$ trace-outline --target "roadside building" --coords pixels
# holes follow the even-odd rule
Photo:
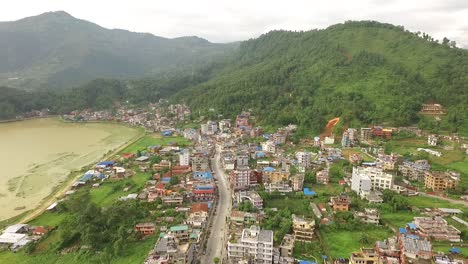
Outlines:
[[[237,204],[238,203],[240,203],[246,200],[250,201],[254,207],[261,210],[262,208],[263,210],[263,200],[259,194],[257,192],[253,191],[240,191],[236,193]]]
[[[242,231],[241,237],[238,241],[233,243],[229,241],[227,246],[228,250],[228,258],[233,261],[237,261],[238,262],[244,260],[250,260],[255,263],[262,264],[271,264],[273,261],[273,230],[262,230],[257,226],[251,226],[251,227]]]
[[[277,170],[271,167],[265,167],[263,171],[263,178],[262,182],[265,184],[266,183],[275,183],[289,181],[290,173],[289,171],[283,170]]]
[[[179,154],[179,165],[182,166],[189,166],[190,164],[190,151],[187,149],[183,149]]]
[[[189,237],[189,226],[187,225],[176,225],[178,226],[173,226],[168,230],[170,230],[169,234],[173,235],[174,237],[180,241],[188,241]]]
[[[255,185],[257,181],[253,182],[252,183],[253,178],[252,175],[252,171],[249,167],[245,166],[246,167],[239,167],[236,169],[231,171],[229,175],[230,184],[233,189],[235,190],[248,189],[250,185]]]
[[[196,172],[200,172],[208,171],[209,164],[208,159],[209,158],[204,155],[200,154],[195,154],[192,158],[192,171]]]

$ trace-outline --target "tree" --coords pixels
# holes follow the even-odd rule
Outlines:
[[[218,264],[220,261],[219,257],[214,257],[213,262],[216,264]]]

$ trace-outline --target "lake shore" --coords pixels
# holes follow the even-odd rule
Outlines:
[[[0,221],[0,226],[13,220],[16,222],[27,222],[33,219],[42,213],[48,206],[54,202],[68,190],[76,179],[81,176],[85,169],[100,160],[105,159],[114,155],[129,145],[133,143],[145,135],[145,130],[141,128],[131,127],[136,130],[130,133],[135,134],[130,138],[122,142],[118,142],[114,141],[125,136],[120,135],[113,139],[105,133],[100,140],[100,145],[107,144],[107,141],[111,139],[113,140],[109,146],[115,145],[115,147],[108,149],[92,150],[92,153],[85,152],[84,157],[78,157],[78,162],[85,162],[76,169],[71,170],[66,176],[62,176],[61,180],[59,179],[54,179],[54,187],[50,189],[50,182],[49,185],[50,191],[48,195],[42,197],[39,202],[33,202],[38,204],[38,206],[31,205],[31,207],[24,211],[17,214],[13,213],[7,213],[12,216]],[[54,126],[62,126],[59,124],[66,124],[66,122],[62,122],[61,118],[49,117],[50,121],[39,117],[40,122],[52,122]],[[64,169],[61,163],[61,160],[47,163],[46,169],[50,170],[53,166],[57,165],[61,167],[57,169],[59,171]],[[121,126],[125,128],[130,127],[123,124],[117,123],[101,122],[105,126],[110,124]],[[19,202],[14,206],[18,207],[29,204],[28,203],[24,204],[26,200],[23,199],[26,197],[18,197],[24,201],[23,202]],[[92,127],[95,131],[99,131],[99,124],[93,123]],[[81,126],[75,124],[70,130],[77,130],[81,128]],[[102,151],[106,152],[102,156],[96,157],[97,151]],[[116,129],[112,127],[105,127],[107,131],[108,129],[115,133]],[[43,165],[39,163],[33,170]],[[5,199],[12,199],[11,194],[9,192],[10,198],[2,197]],[[43,181],[47,181],[47,177],[48,177],[50,181],[50,175],[46,177]],[[34,120],[23,121],[26,122],[34,122]],[[17,124],[24,125],[18,120]],[[129,130],[124,130],[125,132],[127,135]],[[22,182],[16,185],[22,186]],[[66,162],[71,163],[68,159]],[[5,164],[2,166],[6,166],[9,164]],[[8,212],[4,211],[4,215]],[[7,146],[7,149],[12,148]],[[68,167],[73,165],[68,164]],[[86,126],[86,123],[82,124]],[[9,128],[8,124],[6,124]],[[75,154],[77,153],[71,152]],[[4,177],[3,181],[5,181]]]

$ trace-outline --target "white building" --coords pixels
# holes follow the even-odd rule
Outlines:
[[[391,189],[393,185],[393,175],[386,173],[381,169],[373,167],[353,167],[353,170],[351,184],[351,189],[356,192],[362,197],[367,197],[370,190],[378,190]],[[370,186],[368,185],[370,180]]]
[[[262,151],[269,153],[276,153],[276,144],[272,141],[265,141],[267,142],[262,142],[261,145]]]
[[[262,230],[257,226],[253,226],[248,229],[244,229],[242,232],[242,235],[239,241],[235,243],[228,242],[228,258],[234,261],[238,262],[244,260],[253,260],[253,263],[264,264],[269,264],[273,263],[273,230]]]
[[[249,166],[249,156],[244,154],[241,154],[236,156],[236,168],[246,167]]]
[[[298,166],[302,167],[303,168],[308,168],[311,166],[312,154],[311,152],[296,152],[296,154],[295,156],[298,162]]]
[[[432,146],[436,146],[438,142],[438,137],[436,135],[432,134],[430,135],[428,135],[428,145]]]
[[[219,127],[220,131],[224,131],[223,132],[231,128],[232,124],[231,126],[232,123],[230,119],[224,119],[219,122]]]
[[[213,121],[209,121],[205,124],[202,124],[201,127],[201,133],[205,135],[212,135],[216,134],[216,133],[218,129],[217,123]]]
[[[188,149],[183,149],[179,154],[179,162],[180,166],[189,166],[190,162],[190,153]]]

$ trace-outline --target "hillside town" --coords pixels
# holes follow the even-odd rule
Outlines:
[[[319,263],[353,264],[402,263],[436,263],[445,264],[466,263],[467,245],[466,198],[460,190],[463,175],[455,169],[441,169],[440,165],[432,162],[455,150],[467,156],[467,141],[454,135],[449,136],[430,134],[413,127],[393,128],[376,126],[359,128],[345,128],[342,132],[332,129],[340,120],[333,120],[327,124],[330,133],[323,135],[310,135],[306,138],[295,138],[298,128],[294,123],[269,132],[257,125],[251,112],[241,112],[233,119],[190,121],[191,111],[186,105],[172,105],[163,100],[138,110],[122,106],[114,111],[76,111],[63,116],[64,120],[76,122],[118,122],[145,128],[145,136],[139,141],[89,168],[73,182],[68,191],[47,208],[47,214],[60,214],[60,204],[84,189],[103,206],[115,203],[147,203],[151,209],[145,221],[135,223],[129,234],[142,240],[153,239],[154,243],[144,260],[144,264],[189,263],[260,263],[268,264]],[[0,236],[0,245],[14,252],[31,243],[39,243],[50,232],[55,232],[56,226],[19,223],[7,227]],[[405,142],[406,139],[423,143],[411,146],[412,152],[393,142]]]

